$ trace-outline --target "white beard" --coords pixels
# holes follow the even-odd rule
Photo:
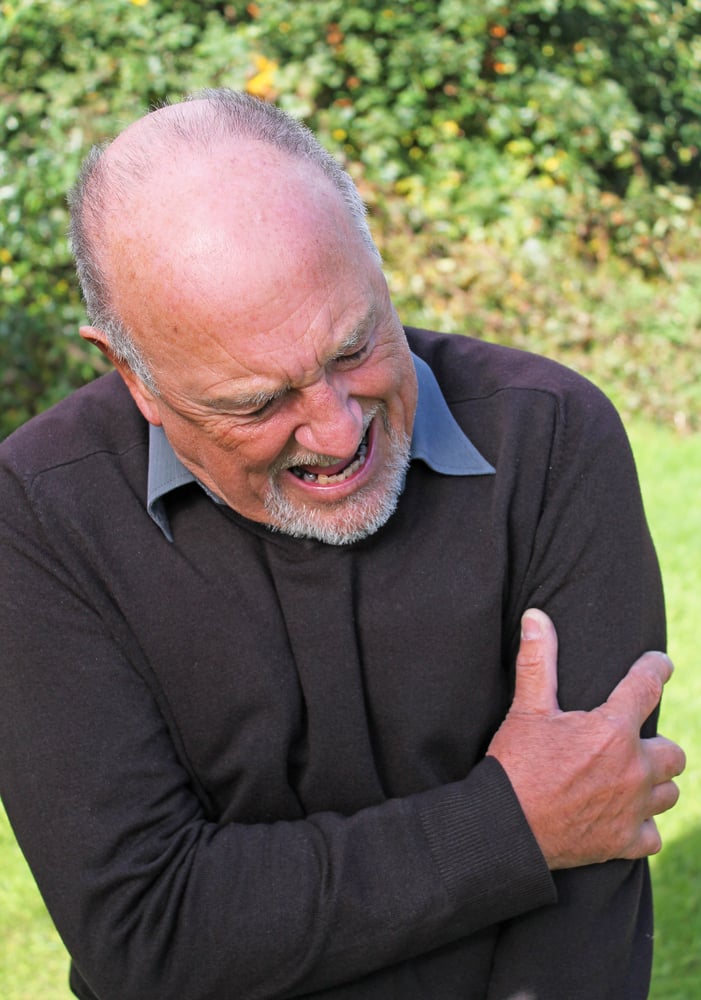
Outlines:
[[[271,480],[269,493],[265,500],[265,508],[270,518],[269,525],[272,529],[299,538],[309,538],[331,545],[349,544],[366,538],[384,525],[395,510],[404,486],[410,458],[410,438],[405,434],[398,434],[383,420],[389,444],[389,457],[379,477],[356,492],[334,503],[318,506],[307,506],[301,501],[293,501],[284,496],[275,479]]]

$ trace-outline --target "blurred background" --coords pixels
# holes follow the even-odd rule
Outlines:
[[[76,336],[84,314],[66,240],[66,194],[87,151],[154,106],[208,86],[229,86],[277,103],[307,123],[349,170],[363,194],[397,308],[404,322],[480,337],[551,355],[592,378],[612,397],[625,418],[638,460],[643,491],[666,582],[672,654],[678,665],[663,708],[662,729],[684,745],[690,758],[679,807],[660,823],[667,846],[653,864],[657,901],[654,1000],[701,999],[701,741],[695,718],[701,687],[693,632],[701,605],[701,0],[521,0],[514,2],[455,0],[319,0],[212,3],[183,0],[14,0],[0,4],[0,437],[105,369],[103,359]],[[4,817],[0,815],[0,995],[7,1000],[67,1000],[66,958]]]

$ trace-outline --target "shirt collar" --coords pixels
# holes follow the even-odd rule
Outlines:
[[[418,396],[410,452],[411,460],[421,460],[438,473],[451,476],[470,476],[494,474],[495,470],[482,456],[462,430],[451,413],[434,374],[426,362],[412,353],[418,384]],[[148,513],[159,526],[168,539],[173,541],[164,499],[173,490],[199,480],[178,460],[161,426],[149,425],[149,442],[147,500]],[[206,490],[214,500],[221,501]]]

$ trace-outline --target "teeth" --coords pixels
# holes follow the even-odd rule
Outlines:
[[[368,448],[366,439],[364,439],[361,444],[354,460],[344,469],[340,473],[333,475],[326,475],[322,473],[315,474],[306,470],[300,472],[295,469],[290,470],[305,482],[323,485],[342,483],[360,469],[365,462]]]

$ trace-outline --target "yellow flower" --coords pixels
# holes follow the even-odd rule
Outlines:
[[[274,96],[275,91],[274,84],[274,76],[279,64],[276,61],[268,59],[261,55],[256,55],[254,59],[256,70],[255,74],[246,82],[246,90],[249,94],[266,99]]]
[[[149,1],[150,0],[130,0],[131,3],[136,6],[142,7],[146,5]]]
[[[341,128],[337,128],[332,131],[332,137],[337,141],[341,142],[347,138],[347,132]]]

